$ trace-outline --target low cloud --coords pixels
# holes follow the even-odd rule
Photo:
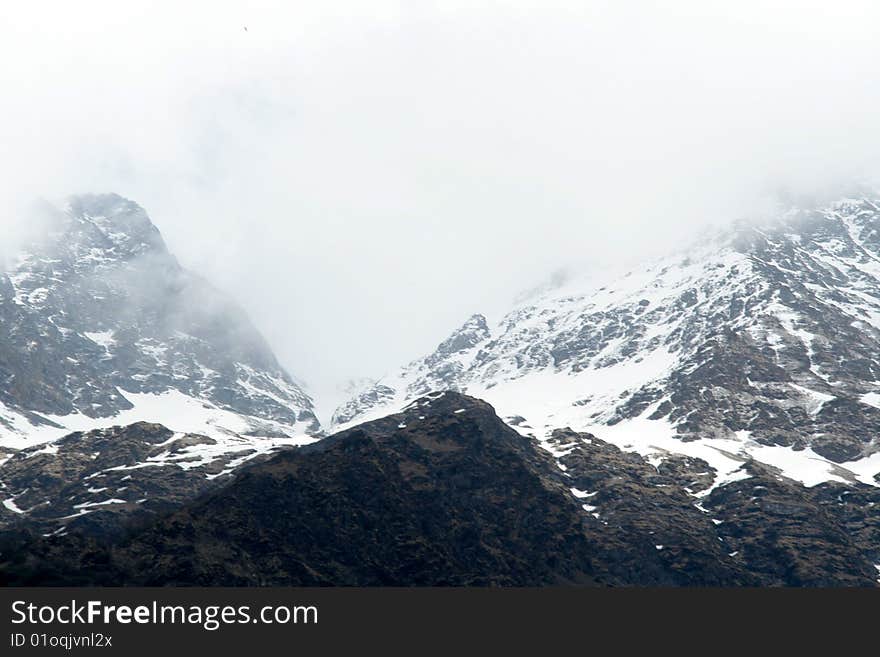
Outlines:
[[[761,2],[630,2],[380,2],[365,3],[213,2],[34,2],[1,8],[0,75],[4,99],[0,109],[0,207],[7,236],[26,201],[84,191],[116,191],[144,205],[181,261],[233,294],[245,306],[290,371],[321,389],[349,376],[376,375],[429,349],[472,312],[494,309],[563,268],[594,268],[643,257],[682,243],[704,225],[752,215],[779,193],[824,195],[877,176],[880,135],[880,88],[874,83],[880,46],[874,32],[880,12],[872,2]]]

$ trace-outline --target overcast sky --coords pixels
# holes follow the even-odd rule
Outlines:
[[[474,311],[499,311],[518,290],[534,286],[564,264],[593,268],[654,253],[681,241],[703,224],[749,214],[768,191],[830,189],[876,172],[880,142],[880,12],[875,2],[517,1],[218,2],[61,1],[0,3],[0,208],[5,223],[24,199],[114,190],[144,205],[183,264],[202,273],[241,301],[291,372],[320,391],[349,376],[377,375],[430,349]]]

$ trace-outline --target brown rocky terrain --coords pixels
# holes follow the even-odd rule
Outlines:
[[[868,509],[873,488],[864,485],[806,488],[759,464],[744,464],[750,476],[713,489],[710,467],[697,459],[671,458],[656,466],[589,435],[560,429],[553,436],[555,456],[504,424],[486,402],[449,392],[422,397],[402,412],[347,430],[313,445],[281,453],[265,462],[244,468],[233,480],[150,522],[127,526],[127,535],[110,541],[97,539],[82,530],[51,537],[6,533],[0,566],[2,581],[8,584],[231,585],[613,585],[814,585],[874,586],[877,524]]]

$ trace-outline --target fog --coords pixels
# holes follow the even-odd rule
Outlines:
[[[880,151],[879,10],[872,2],[570,2],[526,1],[276,2],[31,2],[0,6],[0,215],[7,244],[22,205],[35,198],[59,199],[70,193],[115,191],[144,205],[179,260],[234,296],[247,310],[289,370],[320,395],[350,376],[376,376],[432,348],[473,312],[500,312],[520,290],[533,287],[563,267],[593,270],[650,256],[687,240],[705,225],[753,215],[778,193],[832,194],[857,181],[876,179]]]

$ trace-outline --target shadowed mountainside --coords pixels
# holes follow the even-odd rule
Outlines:
[[[109,545],[78,532],[39,539],[24,533],[6,535],[0,574],[4,584],[141,585],[619,585],[873,585],[876,576],[865,545],[872,540],[868,519],[861,534],[847,531],[848,518],[824,487],[810,490],[754,463],[751,477],[711,490],[707,464],[685,459],[664,462],[660,468],[589,435],[561,429],[554,436],[554,455],[504,424],[487,403],[449,391],[420,398],[401,413],[370,422],[242,470],[231,483],[145,526],[130,526],[128,536]],[[869,496],[868,487],[849,492]]]

